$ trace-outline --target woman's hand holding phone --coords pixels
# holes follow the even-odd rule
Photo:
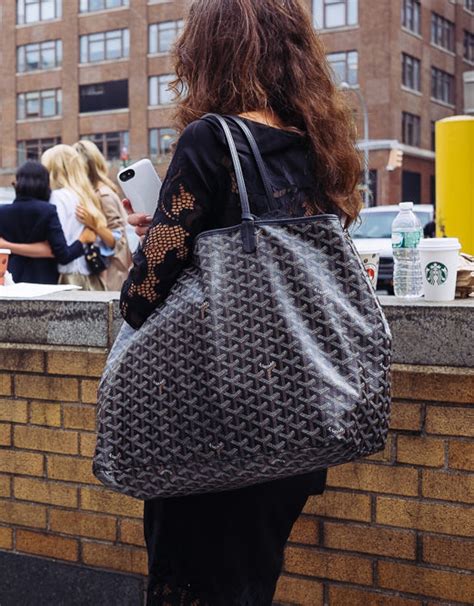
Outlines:
[[[126,199],[122,199],[122,203],[128,215],[128,223],[135,228],[135,233],[140,237],[145,236],[152,222],[153,217],[144,213],[135,213],[132,207],[130,200]]]

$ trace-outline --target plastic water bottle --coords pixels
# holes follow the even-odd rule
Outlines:
[[[421,263],[418,248],[423,232],[419,219],[413,211],[413,202],[405,202],[399,204],[400,211],[392,225],[392,245],[394,261],[394,288],[395,296],[401,298],[418,298],[422,296],[423,292],[423,283]]]

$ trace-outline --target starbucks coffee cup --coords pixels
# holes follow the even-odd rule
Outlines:
[[[360,249],[358,252],[361,259],[372,284],[373,288],[376,289],[377,285],[379,265],[380,259],[380,253],[378,250]]]
[[[452,301],[455,297],[459,252],[461,248],[458,238],[431,238],[421,240],[419,248],[423,277],[423,288],[425,299],[429,301]]]
[[[0,247],[0,286],[3,286],[5,283],[5,275],[7,270],[9,257],[11,253],[11,249],[1,249]]]

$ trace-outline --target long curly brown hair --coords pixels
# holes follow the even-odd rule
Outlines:
[[[314,158],[314,168],[316,177],[315,209],[336,207],[345,217],[347,226],[358,216],[361,206],[361,197],[357,187],[361,173],[361,158],[355,147],[356,132],[351,112],[334,84],[323,46],[313,27],[310,14],[300,0],[193,0],[184,29],[175,46],[176,78],[172,86],[178,97],[176,124],[179,131],[206,113],[238,114],[256,111],[269,111],[275,114],[284,125],[295,127],[306,135]]]

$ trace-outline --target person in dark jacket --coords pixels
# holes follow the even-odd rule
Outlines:
[[[13,203],[0,207],[0,243],[2,247],[11,249],[12,253],[9,263],[9,269],[15,282],[26,282],[50,284],[57,284],[59,276],[57,263],[66,264],[84,254],[83,243],[95,241],[96,235],[92,230],[85,229],[78,240],[68,246],[63,232],[55,206],[49,203],[51,192],[49,184],[49,175],[47,169],[39,162],[27,161],[17,170],[15,187],[16,195]]]

